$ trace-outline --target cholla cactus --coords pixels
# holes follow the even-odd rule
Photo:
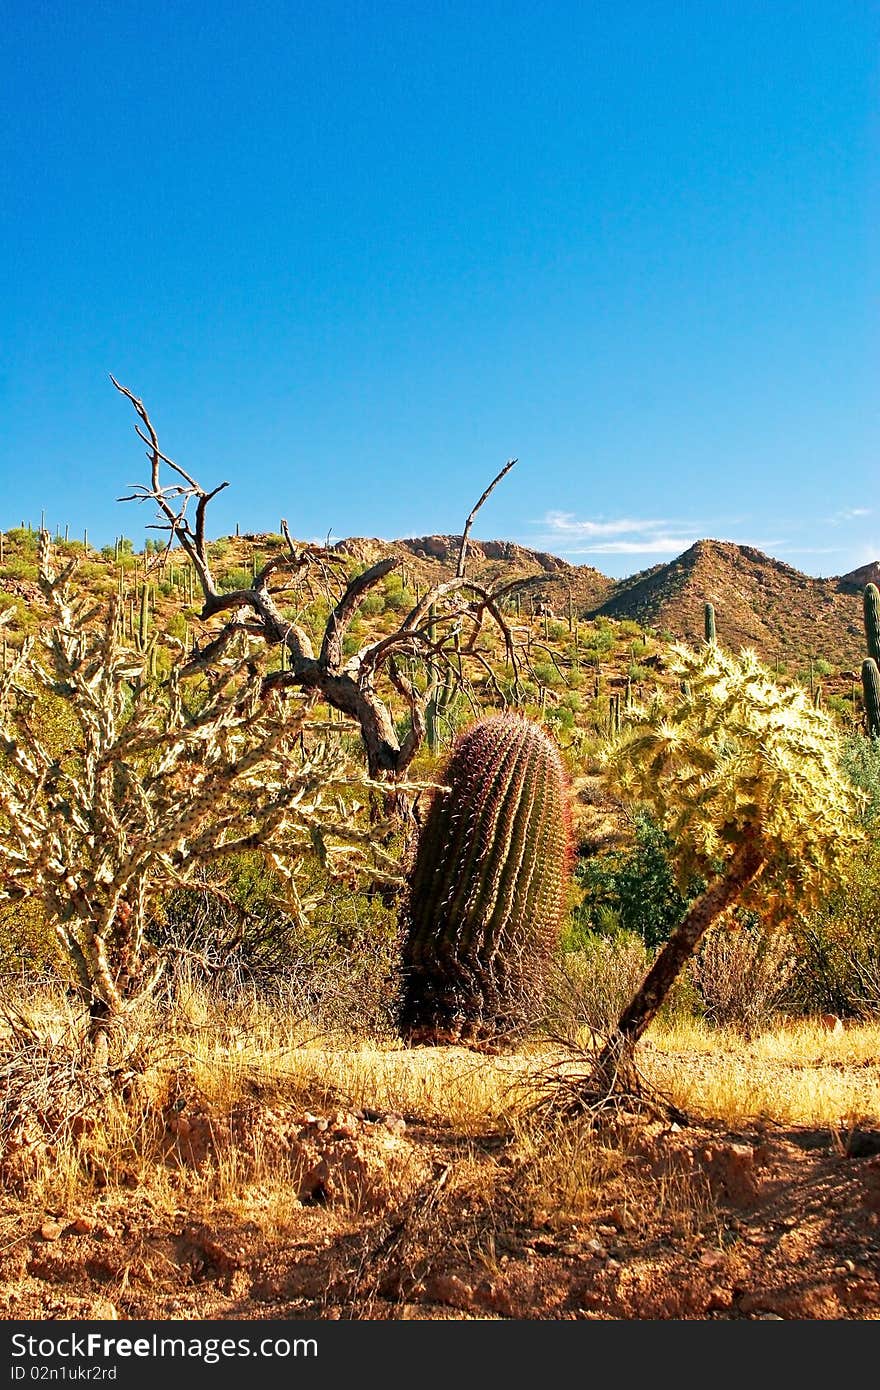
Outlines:
[[[481,720],[457,739],[443,779],[449,785],[436,793],[421,834],[409,878],[401,1023],[403,1034],[418,1042],[478,1041],[509,1033],[532,1018],[542,1004],[547,960],[557,938],[567,890],[570,848],[568,784],[558,751],[540,724],[508,713]]]
[[[336,746],[315,739],[303,698],[265,697],[252,652],[225,657],[214,676],[201,682],[191,709],[177,669],[161,688],[146,680],[146,653],[123,643],[114,603],[99,626],[89,625],[94,616],[71,602],[68,583],[73,566],[55,580],[48,537],[41,543],[41,585],[53,616],[38,645],[32,640],[0,678],[0,898],[38,897],[73,967],[96,1034],[106,1030],[106,1020],[119,1019],[154,986],[162,965],[146,937],[147,910],[158,890],[186,885],[199,865],[248,849],[264,852],[286,883],[288,910],[300,913],[297,885],[300,859],[318,849],[329,869],[395,876],[395,863],[354,828],[374,784],[355,773]]]
[[[778,686],[750,650],[733,658],[711,643],[698,652],[681,645],[674,647],[667,670],[682,683],[667,704],[658,697],[651,709],[643,710],[605,756],[606,773],[614,791],[651,811],[672,839],[681,882],[698,873],[708,884],[663,948],[598,1061],[597,1074],[605,1084],[626,1073],[620,1071],[621,1053],[638,1039],[656,1014],[678,974],[709,927],[736,903],[758,909],[765,927],[787,920],[795,904],[801,909],[819,900],[860,838],[859,796],[841,769],[841,739],[832,717],[812,705],[806,691]]]

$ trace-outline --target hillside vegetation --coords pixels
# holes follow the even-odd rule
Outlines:
[[[324,551],[272,533],[203,541],[217,603],[210,603],[187,545],[136,551],[125,538],[105,548],[8,528],[0,557],[4,746],[0,1171],[3,1175],[5,1315],[114,1317],[879,1317],[880,941],[874,910],[880,867],[869,830],[880,807],[880,762],[859,671],[870,648],[858,579],[812,580],[749,549],[702,541],[678,561],[621,582],[510,543],[437,536],[390,543],[357,537]],[[450,821],[419,880],[411,869],[462,734],[489,719],[487,782],[474,801],[497,853],[479,856],[456,826],[455,797],[471,796],[482,753],[461,753]],[[463,929],[436,923],[437,960],[417,1007],[432,1026],[401,1034],[403,962],[431,959],[432,880],[456,845],[444,898],[466,905]],[[569,877],[562,894],[555,868],[535,971],[516,895],[551,856]],[[399,773],[370,760],[353,672],[388,723],[381,746],[401,753]],[[512,745],[556,750],[520,766],[491,740],[498,713],[514,716]],[[568,807],[543,810],[542,770],[557,758]],[[689,922],[700,923],[647,1003],[643,989]],[[476,901],[493,962],[463,949]],[[637,1065],[620,1067],[614,1032],[629,1017]],[[478,972],[480,1027],[468,1031],[459,1017]],[[406,942],[406,896],[422,883],[417,936]],[[766,755],[774,764],[764,797],[756,770]],[[772,862],[772,893],[749,892]],[[701,907],[718,880],[717,921]]]

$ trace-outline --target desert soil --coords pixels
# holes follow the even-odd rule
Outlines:
[[[574,1203],[560,1169],[503,1133],[463,1136],[413,1116],[270,1103],[258,1096],[221,1119],[195,1096],[182,1094],[162,1117],[164,1151],[174,1200],[135,1172],[105,1184],[96,1170],[93,1188],[51,1211],[35,1203],[9,1166],[0,1209],[0,1317],[5,1319],[268,1320],[280,1319],[679,1320],[880,1318],[880,1130],[860,1127],[846,1133],[758,1122],[732,1130],[706,1118],[630,1118],[610,1142],[584,1132],[582,1152],[594,1154],[590,1199]],[[205,1165],[231,1162],[238,1161],[243,1179],[234,1201],[206,1204],[203,1184],[188,1189],[187,1174],[204,1176]],[[247,1165],[257,1157],[289,1163],[290,1183],[281,1193],[247,1180]]]

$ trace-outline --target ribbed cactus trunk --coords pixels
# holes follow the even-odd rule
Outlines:
[[[880,669],[874,658],[870,657],[863,661],[861,670],[863,694],[867,730],[870,736],[875,737],[880,736]]]
[[[405,908],[400,1026],[404,1037],[419,1043],[484,1042],[509,1035],[536,1018],[544,1001],[548,961],[558,936],[566,901],[571,839],[567,778],[556,747],[538,723],[513,713],[482,719],[457,739],[441,779],[449,790],[435,793],[416,848]]]
[[[704,624],[705,640],[708,642],[716,642],[716,624],[714,607],[712,603],[706,602],[704,606]]]
[[[875,662],[880,663],[880,591],[875,584],[869,583],[864,588],[863,595],[864,623],[868,654]]]

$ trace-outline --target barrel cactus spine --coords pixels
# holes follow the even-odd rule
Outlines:
[[[568,780],[557,748],[540,724],[524,716],[509,713],[481,719],[457,738],[441,777],[445,787],[434,795],[418,841],[408,880],[402,951],[404,972],[399,1015],[401,1031],[411,1042],[431,1044],[457,1042],[481,1044],[510,1035],[537,1015],[545,997],[547,965],[558,935],[566,903],[572,852]]]

